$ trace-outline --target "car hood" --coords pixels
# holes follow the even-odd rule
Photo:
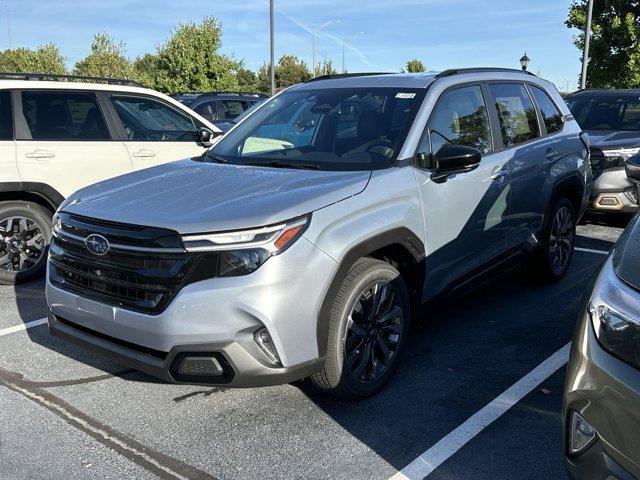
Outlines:
[[[101,182],[76,192],[62,206],[61,210],[88,217],[131,224],[169,228],[183,234],[248,228],[272,224],[306,214],[362,192],[368,183],[371,171],[348,172],[307,170],[201,163],[190,159],[143,170]]]
[[[614,251],[612,260],[616,275],[623,281],[636,289],[640,290],[640,216],[637,216],[627,228],[614,247]]]
[[[636,131],[614,131],[588,130],[587,133],[588,133],[591,146],[602,149],[623,148],[629,148],[640,147],[640,132]]]

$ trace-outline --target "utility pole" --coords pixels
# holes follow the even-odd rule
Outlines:
[[[10,15],[10,11],[7,7],[6,10],[6,19],[7,23],[8,43],[9,49],[12,49],[12,37],[11,26]]]
[[[331,20],[318,27],[313,27],[312,30],[313,43],[312,44],[312,75],[314,79],[316,76],[316,34],[329,25],[335,23],[340,23],[340,20]]]
[[[589,60],[589,55],[590,39],[592,22],[593,6],[593,0],[589,0],[588,5],[587,20],[585,28],[585,36],[583,54],[582,66],[581,79],[581,83],[580,88],[585,90],[586,86],[587,69]]]
[[[352,36],[348,39],[343,41],[342,50],[342,73],[346,73],[346,60],[345,62],[346,50],[347,46],[350,46],[351,42],[352,42],[358,37],[364,34],[364,32],[358,32]]]
[[[275,95],[275,50],[274,35],[275,25],[274,4],[274,0],[270,0],[270,82],[271,96]]]

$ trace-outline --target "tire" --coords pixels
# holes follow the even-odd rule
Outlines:
[[[573,255],[576,232],[576,215],[572,204],[567,198],[559,198],[551,208],[550,215],[546,218],[542,234],[542,247],[532,260],[534,270],[540,280],[552,283],[561,280],[566,274],[570,266]],[[558,227],[561,231],[561,235],[558,235]]]
[[[385,262],[369,258],[362,258],[352,266],[337,293],[330,310],[327,354],[324,368],[311,377],[313,384],[321,390],[346,399],[357,400],[370,396],[382,389],[389,381],[396,369],[408,336],[410,321],[410,303],[408,290],[397,269]],[[378,314],[368,315],[372,310],[377,310]],[[377,302],[378,308],[372,308]]]
[[[52,213],[47,209],[36,203],[23,201],[12,201],[8,202],[0,202],[0,285],[12,285],[24,283],[40,278],[45,272],[48,247],[51,239],[51,221]]]

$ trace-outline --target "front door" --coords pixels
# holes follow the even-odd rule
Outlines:
[[[125,145],[129,152],[134,169],[137,170],[169,162],[201,155],[206,150],[199,142],[198,130],[192,118],[187,114],[168,104],[153,98],[145,96],[112,94],[110,98],[124,130],[125,136]]]
[[[425,234],[427,250],[427,277],[424,294],[425,300],[441,292],[455,281],[485,264],[505,251],[508,231],[508,219],[510,196],[507,157],[503,152],[495,152],[490,121],[482,87],[478,85],[470,85],[447,91],[440,97],[429,120],[424,138],[418,151],[422,153],[436,153],[444,144],[451,143],[479,148],[483,155],[479,166],[473,171],[451,176],[444,182],[438,183],[431,180],[431,171],[417,168],[416,172],[423,204],[426,228]]]

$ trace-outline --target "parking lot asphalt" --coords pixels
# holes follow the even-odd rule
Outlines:
[[[541,285],[518,270],[462,298],[421,312],[408,349],[395,378],[381,394],[356,404],[319,394],[305,382],[258,389],[227,389],[170,385],[88,353],[49,336],[45,324],[5,334],[7,329],[43,318],[46,312],[42,281],[16,287],[0,287],[0,479],[97,478],[244,478],[338,478],[387,479],[397,474],[560,349],[570,341],[586,283],[605,257],[593,251],[608,251],[624,226],[587,225],[578,227],[578,247],[568,276],[556,285]],[[438,479],[486,479],[567,478],[563,468],[560,408],[564,366],[533,388],[514,406],[443,459],[428,477]]]

